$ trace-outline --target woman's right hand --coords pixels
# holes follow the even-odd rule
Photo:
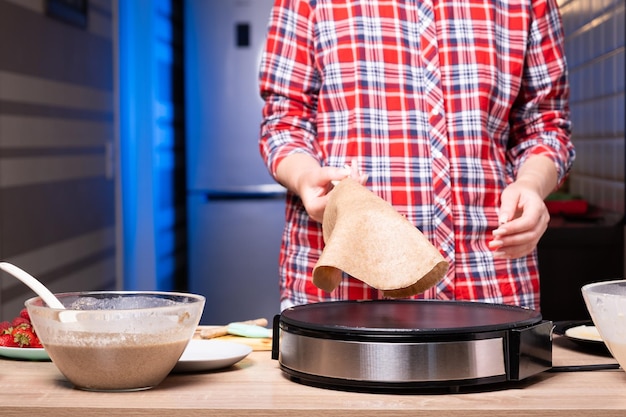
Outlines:
[[[312,219],[321,223],[323,220],[323,216],[328,200],[328,193],[332,190],[334,181],[339,181],[348,177],[353,178],[363,184],[367,181],[367,175],[360,174],[355,160],[351,166],[342,168],[332,167],[321,167],[316,160],[305,154],[293,154],[283,160],[278,167],[276,176],[279,181],[289,189],[300,197],[307,212]]]
[[[324,167],[319,167],[302,172],[299,178],[297,192],[300,197],[307,212],[312,219],[321,223],[323,219],[323,215],[328,201],[328,193],[333,189],[333,181],[338,181],[350,176],[350,172],[347,168]]]

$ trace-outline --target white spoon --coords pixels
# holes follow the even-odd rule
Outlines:
[[[39,281],[31,275],[20,268],[8,262],[0,262],[0,269],[1,269],[17,278],[33,290],[37,295],[41,297],[48,306],[55,309],[65,309],[64,305],[58,300],[54,294],[50,291]]]

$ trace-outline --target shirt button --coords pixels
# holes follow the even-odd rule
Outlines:
[[[442,153],[438,150],[436,149],[435,148],[432,152],[433,157],[437,159],[442,157]]]
[[[439,114],[440,110],[439,106],[435,106],[431,111],[431,113],[430,111],[431,116],[435,116]]]
[[[436,197],[436,200],[437,204],[441,205],[442,206],[446,205],[446,199],[445,199],[441,197]]]

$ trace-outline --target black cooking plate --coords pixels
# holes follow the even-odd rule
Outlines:
[[[540,322],[543,318],[539,312],[519,307],[496,304],[473,302],[426,300],[373,300],[369,301],[347,301],[325,302],[293,307],[282,312],[281,321],[283,328],[320,332],[339,337],[356,333],[363,335],[396,335],[417,336],[451,334],[462,334],[506,330],[529,326]]]

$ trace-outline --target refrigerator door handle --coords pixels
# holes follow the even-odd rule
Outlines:
[[[262,200],[285,199],[286,193],[286,189],[278,184],[261,184],[263,185],[245,186],[228,188],[207,190],[205,194],[208,201],[250,200]]]

